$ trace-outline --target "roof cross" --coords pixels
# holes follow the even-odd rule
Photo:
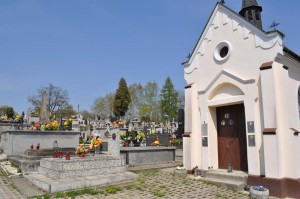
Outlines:
[[[273,20],[273,22],[270,27],[270,28],[274,28],[272,29],[276,30],[276,27],[280,25],[280,23],[278,23]]]

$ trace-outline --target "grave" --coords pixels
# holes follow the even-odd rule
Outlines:
[[[8,130],[10,131],[5,131],[1,133],[1,148],[3,149],[3,153],[9,156],[24,155],[24,152],[29,149],[32,144],[35,148],[37,144],[40,144],[40,149],[52,149],[54,141],[58,141],[59,145],[64,148],[74,148],[74,150],[78,146],[78,142],[80,133],[78,132],[64,131],[35,131],[13,130]]]
[[[135,181],[139,175],[130,172],[126,172],[126,167],[125,160],[120,155],[120,148],[119,144],[120,140],[120,131],[116,129],[109,132],[109,136],[102,141],[109,143],[107,152],[99,155],[92,156],[87,156],[86,158],[72,157],[71,160],[52,158],[45,158],[41,159],[40,164],[38,168],[38,172],[28,174],[24,176],[26,178],[36,186],[50,193],[52,193],[81,188],[92,186],[106,186],[117,183]]]

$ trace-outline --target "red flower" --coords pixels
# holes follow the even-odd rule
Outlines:
[[[84,137],[80,136],[80,140],[83,140],[83,138]]]
[[[88,152],[89,153],[91,153],[91,149],[89,147]]]

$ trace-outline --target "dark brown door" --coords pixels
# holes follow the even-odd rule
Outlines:
[[[248,171],[247,154],[246,128],[245,121],[245,113],[243,104],[238,104],[240,105],[236,105],[221,107],[217,107],[217,119],[218,141],[218,151],[219,169],[227,169],[229,163],[232,165],[234,170]]]

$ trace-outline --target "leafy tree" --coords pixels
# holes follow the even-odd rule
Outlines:
[[[174,88],[174,86],[169,76],[167,78],[163,87],[162,86],[161,95],[161,114],[167,114],[169,120],[173,118],[177,118],[178,102],[178,93]]]
[[[100,97],[95,100],[92,108],[92,112],[96,115],[98,115],[102,118],[110,118],[108,117],[113,116],[113,108],[114,94],[112,93],[108,93],[110,94],[105,95],[105,97]]]
[[[139,83],[135,83],[130,86],[129,87],[129,91],[131,99],[131,103],[129,105],[128,110],[126,114],[126,117],[129,118],[138,118],[139,116],[140,108],[142,104],[143,94],[143,86]]]
[[[124,78],[121,78],[119,82],[119,86],[117,90],[116,91],[113,103],[113,111],[115,115],[116,116],[118,117],[122,116],[121,117],[125,116],[126,113],[128,109],[131,99],[130,94],[128,89],[127,84]]]
[[[69,99],[68,92],[67,90],[63,90],[59,87],[52,85],[54,84],[50,84],[46,87],[43,87],[37,90],[38,94],[33,96],[29,96],[28,99],[29,103],[31,103],[35,110],[39,110],[40,106],[41,108],[42,95],[43,91],[46,91],[46,95],[47,107],[48,110],[50,115],[55,115],[60,111],[66,108],[69,104]]]
[[[160,98],[159,94],[159,90],[158,86],[156,82],[150,82],[149,80],[143,89],[142,101],[142,105],[140,107],[140,118],[150,118],[150,120],[154,121],[158,121],[159,116],[160,112],[159,107],[160,109],[159,102],[159,98]]]
[[[177,91],[178,93],[178,109],[184,109],[185,103],[185,95],[184,91]]]
[[[60,117],[58,118],[63,117],[70,118],[72,116],[77,114],[72,105],[69,105],[67,106],[63,109],[58,111],[56,115],[56,117]]]
[[[81,114],[83,119],[86,121],[88,120],[86,119],[91,119],[95,118],[95,115],[92,113],[86,110],[84,110],[79,113]]]
[[[5,106],[1,106],[0,109],[0,117],[2,113],[7,115],[8,118],[13,118],[15,112],[14,111],[13,107]]]

